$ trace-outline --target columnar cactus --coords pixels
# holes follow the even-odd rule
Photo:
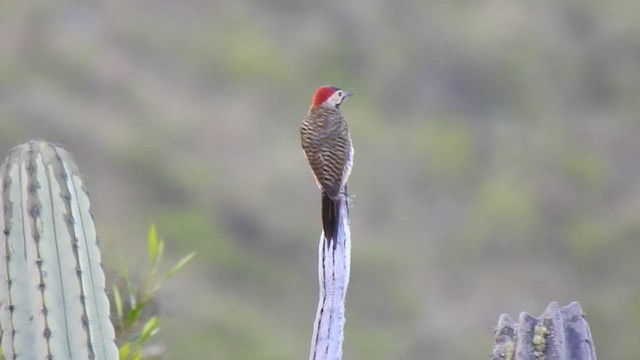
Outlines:
[[[502,314],[499,318],[494,341],[493,360],[597,360],[589,326],[578,302],[574,302],[564,307],[560,307],[557,302],[552,302],[540,317],[536,318],[524,312],[520,314],[517,324],[508,314]]]
[[[114,330],[109,318],[109,304],[105,290],[105,278],[101,266],[97,237],[90,209],[89,199],[77,167],[66,150],[43,141],[32,141],[14,148],[0,167],[1,188],[0,227],[4,228],[0,247],[0,328],[2,332],[2,348],[6,359],[118,359],[118,350],[114,341]]]

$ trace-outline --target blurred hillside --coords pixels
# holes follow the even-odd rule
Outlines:
[[[168,284],[160,301],[165,320],[161,336],[170,359],[301,359],[307,356],[317,297],[316,242],[320,232],[320,197],[299,145],[299,126],[316,86],[330,83],[357,93],[342,107],[351,129],[356,154],[349,188],[356,196],[352,213],[352,278],[348,296],[345,359],[487,359],[492,345],[492,329],[500,313],[541,312],[552,299],[564,304],[578,299],[587,313],[600,359],[637,360],[640,313],[640,160],[640,2],[629,0],[598,1],[506,0],[466,1],[234,1],[6,1],[0,3],[0,152],[5,155],[12,146],[35,137],[65,144],[86,176],[108,266],[116,273],[125,264],[132,268],[144,254],[146,229],[153,220],[175,258],[193,250],[199,254],[191,265]]]

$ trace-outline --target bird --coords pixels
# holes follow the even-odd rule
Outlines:
[[[347,123],[340,110],[341,103],[354,94],[334,86],[320,86],[313,95],[310,108],[302,123],[300,131],[302,147],[305,156],[309,163],[317,184],[321,191],[321,206],[323,230],[326,241],[335,247],[338,227],[339,213],[342,198],[348,201],[347,182],[351,172],[354,152]]]

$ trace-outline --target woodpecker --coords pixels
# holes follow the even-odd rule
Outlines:
[[[347,190],[347,182],[352,167],[353,149],[347,124],[340,110],[340,104],[354,93],[342,90],[334,86],[321,86],[315,92],[312,98],[311,106],[304,120],[300,131],[303,151],[309,163],[322,194],[322,220],[325,239],[330,244],[334,242],[337,231],[340,205],[343,198],[348,199]]]

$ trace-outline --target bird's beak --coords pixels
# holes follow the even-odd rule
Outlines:
[[[354,95],[354,93],[346,91],[345,91],[343,95],[344,98],[347,98],[353,95]]]

